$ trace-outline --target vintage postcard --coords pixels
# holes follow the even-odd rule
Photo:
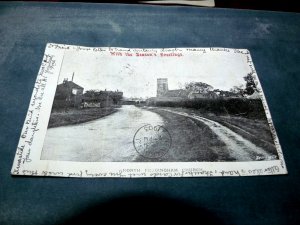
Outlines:
[[[11,173],[15,175],[80,177],[122,177],[126,178],[143,177],[191,177],[214,176],[244,176],[286,174],[287,171],[282,152],[265,98],[249,52],[245,49],[205,48],[134,49],[114,47],[85,47],[49,43],[46,48],[39,70],[17,149]]]

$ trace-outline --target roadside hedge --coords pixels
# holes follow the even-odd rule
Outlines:
[[[232,98],[223,99],[195,99],[191,100],[169,101],[152,101],[148,102],[147,106],[168,107],[177,107],[197,109],[201,112],[206,113],[213,113],[219,115],[225,114],[234,115],[239,115],[244,117],[261,119],[266,117],[261,99]]]

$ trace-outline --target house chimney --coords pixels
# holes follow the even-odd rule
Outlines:
[[[72,75],[72,80],[71,80],[73,83],[74,75],[74,71]]]

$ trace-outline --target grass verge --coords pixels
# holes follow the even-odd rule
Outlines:
[[[119,109],[111,107],[107,107],[109,108],[96,108],[76,109],[69,109],[61,111],[52,111],[50,117],[48,125],[48,128],[77,124],[86,122],[90,121],[107,116],[117,111]]]
[[[266,118],[261,118],[255,119],[251,118],[246,118],[242,116],[231,115],[229,114],[217,115],[213,113],[203,113],[198,110],[193,109],[181,108],[175,108],[171,107],[167,109],[169,109],[181,112],[185,112],[191,115],[195,115],[203,117],[217,122],[230,129],[256,145],[262,148],[269,153],[277,156],[277,160],[278,155],[272,136],[269,125]]]
[[[135,161],[142,162],[154,161],[157,162],[207,162],[228,161],[235,161],[235,159],[231,158],[227,149],[224,143],[212,132],[210,128],[203,124],[192,119],[168,112],[153,108],[148,110],[155,112],[160,115],[164,120],[164,126],[170,134],[172,139],[172,143],[171,147],[167,153],[163,157],[156,159],[151,159],[142,157],[144,156],[139,156]]]

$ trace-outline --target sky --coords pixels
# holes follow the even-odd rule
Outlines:
[[[65,78],[71,79],[74,72],[74,82],[83,87],[85,91],[93,89],[103,90],[122,91],[124,97],[141,97],[143,98],[156,96],[156,90],[157,78],[168,78],[168,82],[169,90],[178,89],[187,82],[203,82],[211,85],[215,89],[229,90],[234,86],[245,85],[244,76],[251,71],[247,63],[246,55],[224,52],[190,53],[191,54],[184,53],[183,57],[150,57],[152,56],[145,57],[111,56],[108,52],[104,54],[90,52],[66,51],[59,77],[58,84],[62,83]]]

